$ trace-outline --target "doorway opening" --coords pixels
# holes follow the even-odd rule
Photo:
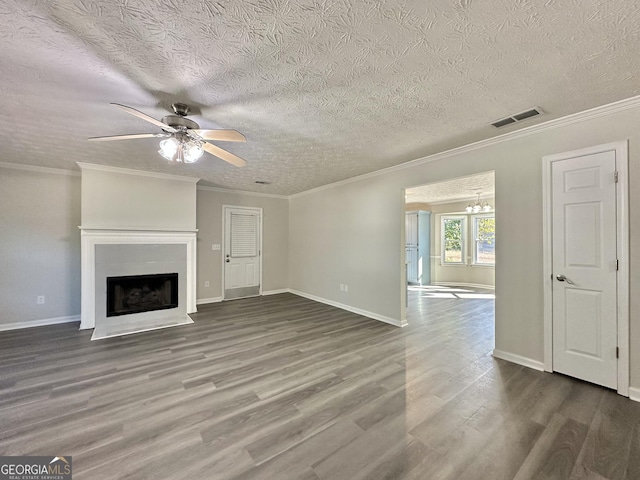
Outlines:
[[[436,321],[445,312],[456,311],[454,315],[445,314],[449,328],[458,329],[464,322],[466,330],[485,340],[479,348],[491,351],[494,345],[495,317],[494,310],[495,288],[496,239],[495,178],[494,171],[405,189],[405,209],[404,214],[406,290],[405,303],[408,323]],[[467,316],[473,317],[473,321],[467,323]]]

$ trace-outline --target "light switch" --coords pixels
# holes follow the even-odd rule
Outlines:
[[[221,250],[221,245],[219,244],[212,244],[212,250],[217,251]]]

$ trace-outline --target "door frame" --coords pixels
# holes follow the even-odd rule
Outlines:
[[[226,208],[252,210],[258,212],[259,218],[258,217],[259,225],[258,229],[259,233],[259,275],[259,296],[262,296],[263,288],[263,217],[263,209],[260,207],[252,207],[222,204],[222,219],[221,224],[222,236],[221,263],[221,297],[223,302],[225,298],[225,253],[227,245],[226,244]]]
[[[628,145],[628,140],[620,141],[552,155],[544,156],[542,160],[543,226],[543,304],[544,326],[544,370],[553,373],[553,362],[552,265],[552,203],[551,172],[553,162],[610,151],[614,151],[618,176],[616,192],[616,249],[620,267],[617,272],[617,340],[619,351],[617,370],[617,391],[620,395],[629,396],[629,252]]]

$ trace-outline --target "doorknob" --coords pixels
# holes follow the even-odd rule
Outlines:
[[[562,274],[558,274],[557,276],[556,274],[556,279],[561,282],[567,281],[566,282],[569,284],[573,284],[573,282],[566,277],[566,276]]]

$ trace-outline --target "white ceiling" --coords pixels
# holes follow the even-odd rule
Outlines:
[[[640,3],[635,0],[433,0],[429,1],[337,0],[170,1],[162,0],[3,0],[0,4],[0,121],[0,161],[72,169],[78,161],[202,177],[209,185],[279,194],[291,194],[599,105],[640,94],[637,76],[640,65]],[[157,139],[88,144],[86,137],[156,131],[155,127],[109,106],[110,102],[124,103],[160,119],[175,100],[190,104],[198,113],[192,117],[204,128],[234,128],[246,134],[247,144],[219,144],[246,159],[250,166],[240,170],[208,155],[194,165],[170,165],[157,154]],[[549,114],[498,130],[486,125],[493,121],[538,105]],[[255,180],[272,181],[271,186],[254,185]]]
[[[482,198],[493,197],[495,189],[494,182],[494,172],[487,172],[477,175],[458,178],[447,181],[406,189],[405,196],[406,203],[420,203],[433,204],[474,199],[479,193]]]

